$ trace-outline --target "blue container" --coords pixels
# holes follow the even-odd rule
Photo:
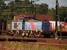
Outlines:
[[[42,24],[42,30],[46,32],[49,32],[50,31],[49,26],[50,28],[50,22],[48,21],[43,21]]]

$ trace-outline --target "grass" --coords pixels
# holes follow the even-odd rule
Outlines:
[[[16,48],[18,50],[67,50],[67,46],[61,47],[57,46],[45,45],[41,45],[37,43],[29,43],[21,42],[23,43],[19,42],[10,42],[6,41],[8,42],[4,42],[3,47],[6,48]]]

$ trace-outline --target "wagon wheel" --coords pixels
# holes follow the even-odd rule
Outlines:
[[[19,36],[19,31],[17,29],[14,33],[14,36]]]
[[[7,35],[11,35],[10,36],[14,33],[13,32],[12,30],[8,30],[7,32],[6,30]]]
[[[22,37],[26,36],[25,35],[25,33],[22,33]]]

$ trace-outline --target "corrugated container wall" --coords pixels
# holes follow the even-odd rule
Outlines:
[[[31,21],[29,22],[25,22],[25,30],[34,30],[32,31],[38,30],[42,30],[42,22],[38,21],[37,22]]]
[[[7,28],[7,21],[2,19],[0,19],[0,30],[6,30]]]
[[[46,32],[49,32],[50,30],[50,22],[46,21],[43,21],[42,24],[42,30]]]
[[[22,26],[22,22],[12,22],[12,27],[11,25],[12,29],[13,30],[22,30],[23,24]]]
[[[2,20],[0,18],[0,30],[2,30]]]

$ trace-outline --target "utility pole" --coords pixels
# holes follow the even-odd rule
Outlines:
[[[55,39],[58,39],[58,34],[57,36],[58,32],[58,26],[57,28],[58,23],[57,25],[58,17],[58,0],[56,0],[56,12],[55,21],[56,19],[55,24],[56,24],[55,27],[56,28],[55,31]]]

